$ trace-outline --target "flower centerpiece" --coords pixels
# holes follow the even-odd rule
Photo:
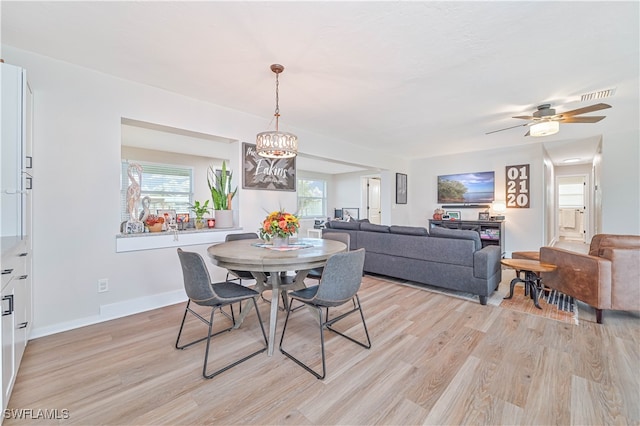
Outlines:
[[[293,214],[282,211],[275,211],[270,213],[263,221],[259,233],[261,238],[267,241],[273,240],[274,246],[286,246],[289,242],[288,240],[290,236],[297,232],[300,226],[298,217]]]

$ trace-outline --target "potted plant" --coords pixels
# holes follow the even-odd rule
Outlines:
[[[196,216],[195,221],[195,225],[196,229],[202,229],[205,222],[203,216],[212,209],[208,207],[209,200],[207,200],[201,205],[199,201],[195,201],[194,204],[189,207],[194,212]]]
[[[216,170],[211,166],[209,166],[207,179],[213,202],[213,208],[215,213],[216,227],[221,228],[229,228],[233,227],[232,199],[237,192],[237,187],[231,191],[232,171],[227,172],[226,163],[224,160],[222,164],[222,169],[220,173],[216,173]]]

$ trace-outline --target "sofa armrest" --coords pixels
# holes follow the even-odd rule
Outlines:
[[[611,261],[611,308],[623,310],[640,310],[640,267],[640,249],[636,248],[619,247],[603,248],[601,257]]]
[[[501,247],[494,245],[490,245],[474,252],[474,278],[487,279],[495,275],[500,270],[501,266],[500,262],[501,258]]]
[[[611,309],[611,260],[574,252],[560,248],[548,247],[541,247],[540,252],[540,261],[557,266],[556,271],[540,273],[544,285],[571,296],[598,309]]]

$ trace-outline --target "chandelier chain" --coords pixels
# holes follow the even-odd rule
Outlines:
[[[279,110],[279,75],[280,74],[276,73],[276,104],[275,113],[274,115],[276,119],[276,131],[280,130],[279,129],[279,125],[278,127],[279,121],[279,115],[280,117]]]

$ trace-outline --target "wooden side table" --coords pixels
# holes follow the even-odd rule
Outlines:
[[[543,263],[537,260],[523,259],[502,259],[500,264],[524,273],[524,280],[519,275],[510,282],[510,294],[503,299],[512,299],[515,284],[522,282],[524,285],[525,291],[525,295],[530,294],[536,308],[541,309],[538,300],[538,290],[542,290],[539,273],[542,272],[549,272],[554,271],[557,267],[551,264]]]

